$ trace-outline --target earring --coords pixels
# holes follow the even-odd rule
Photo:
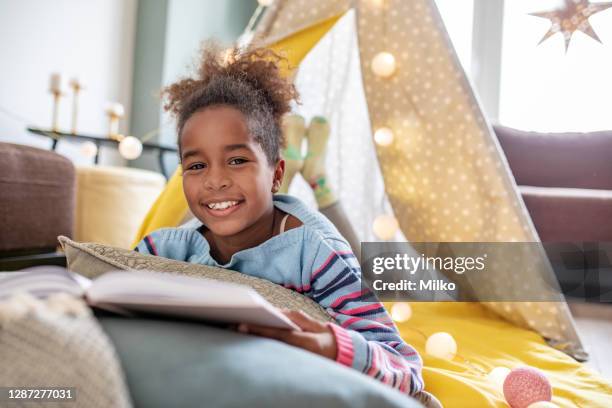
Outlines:
[[[277,193],[280,187],[280,184],[278,180],[276,180],[273,185],[272,191],[273,193]]]

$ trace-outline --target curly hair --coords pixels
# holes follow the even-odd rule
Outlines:
[[[282,116],[290,110],[291,100],[298,100],[298,93],[290,80],[281,75],[279,64],[287,60],[270,49],[254,47],[240,50],[235,48],[224,50],[215,42],[207,42],[202,48],[199,64],[195,77],[184,78],[164,88],[162,92],[166,100],[163,108],[176,118],[179,150],[181,152],[180,139],[183,128],[187,120],[195,113],[208,107],[224,105],[236,108],[245,116],[249,131],[256,141],[261,145],[270,165],[274,165],[280,158],[280,149],[285,148],[285,142],[281,129]]]

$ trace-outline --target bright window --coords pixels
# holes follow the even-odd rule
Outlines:
[[[472,29],[474,5],[474,0],[436,0],[435,2],[439,10],[454,47],[466,73],[470,74],[472,53]]]
[[[560,3],[555,0],[511,0],[505,2],[500,101],[500,122],[505,125],[526,130],[545,131],[587,131],[612,129],[612,106],[609,99],[612,94],[612,9],[605,10],[590,18],[591,24],[603,43],[602,45],[581,32],[575,32],[566,55],[562,35],[558,34],[537,45],[550,26],[549,20],[528,15],[528,13],[555,8]]]

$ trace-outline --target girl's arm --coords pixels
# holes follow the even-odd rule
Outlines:
[[[414,394],[422,390],[424,385],[421,373],[422,361],[416,350],[402,340],[388,313],[370,290],[362,287],[360,267],[354,255],[343,241],[329,240],[322,240],[315,258],[310,279],[310,289],[305,294],[324,307],[339,324],[329,324],[337,342],[337,354],[336,361],[356,369],[382,382],[409,394]]]

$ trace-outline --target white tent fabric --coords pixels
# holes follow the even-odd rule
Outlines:
[[[296,83],[302,94],[303,104],[295,109],[306,117],[324,115],[330,119],[332,133],[327,160],[330,180],[337,189],[348,215],[362,241],[374,240],[371,223],[378,214],[393,211],[406,238],[413,242],[538,242],[537,236],[496,139],[479,106],[471,86],[458,61],[433,0],[337,0],[278,0],[266,11],[256,31],[270,43],[327,18],[349,11],[319,43],[300,65]],[[515,324],[537,331],[553,345],[579,359],[586,357],[567,306],[562,296],[558,296],[558,302],[486,302],[486,306]],[[542,252],[515,260],[513,264],[497,264],[494,273],[479,278],[478,282],[466,282],[485,298],[492,291],[544,291],[553,273]],[[397,63],[396,73],[388,79],[375,76],[370,69],[371,59],[381,50],[394,53]],[[394,144],[384,147],[375,145],[372,140],[372,130],[382,126],[392,127],[395,135]],[[289,191],[314,204],[305,183],[295,181]]]

